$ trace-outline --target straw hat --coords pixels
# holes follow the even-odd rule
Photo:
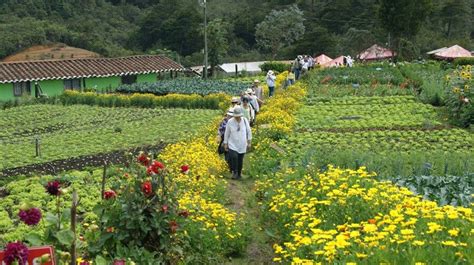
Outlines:
[[[231,102],[232,103],[238,103],[240,100],[240,98],[238,97],[232,97]]]
[[[271,70],[269,70],[267,74],[269,75],[273,75],[275,73]]]
[[[254,83],[260,83],[260,80],[256,79],[255,78]]]
[[[255,93],[251,88],[249,88],[246,90],[246,94],[251,95]]]

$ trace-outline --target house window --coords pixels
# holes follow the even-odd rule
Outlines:
[[[81,79],[66,79],[68,80],[64,80],[64,89],[67,90],[80,90],[81,88]]]
[[[13,90],[14,96],[18,97],[26,95],[31,95],[31,84],[28,80],[28,82],[22,82],[14,83],[13,86]]]
[[[137,75],[123,75],[125,76],[121,76],[121,83],[124,84],[132,84],[137,82]]]

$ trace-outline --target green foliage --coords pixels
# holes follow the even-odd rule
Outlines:
[[[446,101],[446,105],[450,119],[455,124],[466,128],[474,124],[474,104],[471,102],[474,98],[474,82],[472,78],[474,71],[473,65],[466,65],[461,67],[460,67],[447,77],[445,88]]]
[[[453,65],[456,67],[466,65],[474,65],[474,57],[466,57],[462,58],[458,58],[453,61]]]
[[[216,80],[190,79],[174,79],[172,80],[165,80],[154,83],[137,83],[130,85],[122,85],[115,91],[122,93],[149,93],[157,95],[164,95],[173,93],[180,94],[190,94],[207,95],[215,93],[225,93],[231,95],[238,95],[247,89],[252,84],[238,81]]]
[[[221,19],[215,19],[208,24],[208,38],[209,60],[214,74],[215,68],[218,64],[222,63],[222,59],[226,54],[229,48],[228,37],[230,25],[229,23],[225,22]]]
[[[262,48],[270,50],[275,58],[280,49],[293,43],[301,38],[305,31],[305,27],[303,23],[305,19],[303,12],[295,5],[293,5],[283,11],[273,10],[264,18],[266,19],[257,25],[255,35],[257,42]]]
[[[266,73],[270,70],[272,70],[277,73],[281,73],[285,71],[288,71],[291,67],[291,65],[289,64],[284,63],[280,62],[275,62],[269,61],[271,62],[266,62],[263,64],[259,66],[262,71],[262,72]]]
[[[474,185],[474,179],[472,175],[456,176],[434,176],[430,175],[424,176],[398,177],[391,180],[397,184],[408,188],[415,193],[423,196],[423,198],[428,200],[439,201],[442,206],[447,204],[451,205],[469,207],[472,200],[472,197]]]
[[[92,92],[81,93],[77,92],[70,92],[68,91],[60,96],[60,102],[65,105],[74,105],[81,104],[93,106],[108,107],[127,107],[150,108],[174,108],[197,109],[220,109],[229,102],[229,96],[223,93],[217,94],[211,94],[204,96],[193,94],[186,95],[178,94],[170,94],[163,96],[157,96],[150,94],[135,94],[131,95],[115,94],[96,94]]]
[[[309,81],[311,85],[318,82],[324,84],[356,84],[360,85],[365,84],[375,85],[386,84],[398,85],[403,84],[404,78],[399,69],[386,63],[381,63],[379,64],[373,64],[363,65],[356,67],[340,69],[341,68],[326,68],[316,71],[310,75]]]
[[[70,106],[50,105],[32,105],[8,109],[0,113],[0,139],[2,147],[1,164],[2,169],[35,164],[73,157],[123,150],[124,151],[135,147],[164,142],[172,142],[191,135],[203,125],[214,119],[219,112],[212,110],[158,109],[128,108],[111,108],[93,107],[81,105]],[[41,157],[35,157],[35,147],[34,140],[35,136],[39,136],[41,140]],[[121,133],[114,132],[117,127],[122,129]]]

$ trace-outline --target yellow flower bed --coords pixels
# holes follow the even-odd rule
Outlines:
[[[180,195],[178,201],[181,209],[190,211],[190,219],[195,222],[200,223],[203,230],[210,231],[214,234],[214,239],[217,245],[223,239],[230,241],[239,239],[242,235],[239,225],[242,221],[243,216],[237,214],[228,209],[221,203],[224,194],[227,187],[227,182],[221,177],[227,170],[227,166],[225,162],[217,153],[217,145],[212,136],[216,132],[218,119],[207,128],[207,133],[203,136],[195,138],[189,141],[185,141],[167,146],[160,154],[158,159],[164,162],[178,186]],[[181,166],[188,165],[190,170],[185,174],[181,172]],[[226,245],[231,245],[227,241]]]
[[[277,140],[288,134],[292,131],[296,121],[295,122],[294,114],[301,105],[301,100],[306,96],[306,85],[298,83],[292,86],[291,86],[284,90],[279,90],[274,97],[267,100],[258,116],[257,121],[260,129],[262,127],[266,137]]]
[[[290,235],[282,244],[274,244],[275,261],[297,264],[317,264],[312,261],[327,262],[360,262],[371,264],[377,264],[385,261],[389,262],[410,260],[426,262],[437,260],[446,260],[448,265],[452,262],[468,263],[473,262],[474,216],[471,208],[447,206],[438,206],[435,202],[423,200],[407,189],[396,186],[390,182],[379,182],[373,179],[374,175],[362,168],[358,170],[343,170],[329,166],[328,172],[320,173],[309,169],[307,174],[302,176],[290,170],[277,174],[273,177],[257,183],[257,191],[269,193],[267,204],[271,216],[280,221],[281,230]]]

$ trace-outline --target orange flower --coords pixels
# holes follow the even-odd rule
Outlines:
[[[370,224],[376,224],[376,220],[374,219],[369,219],[368,222]]]

